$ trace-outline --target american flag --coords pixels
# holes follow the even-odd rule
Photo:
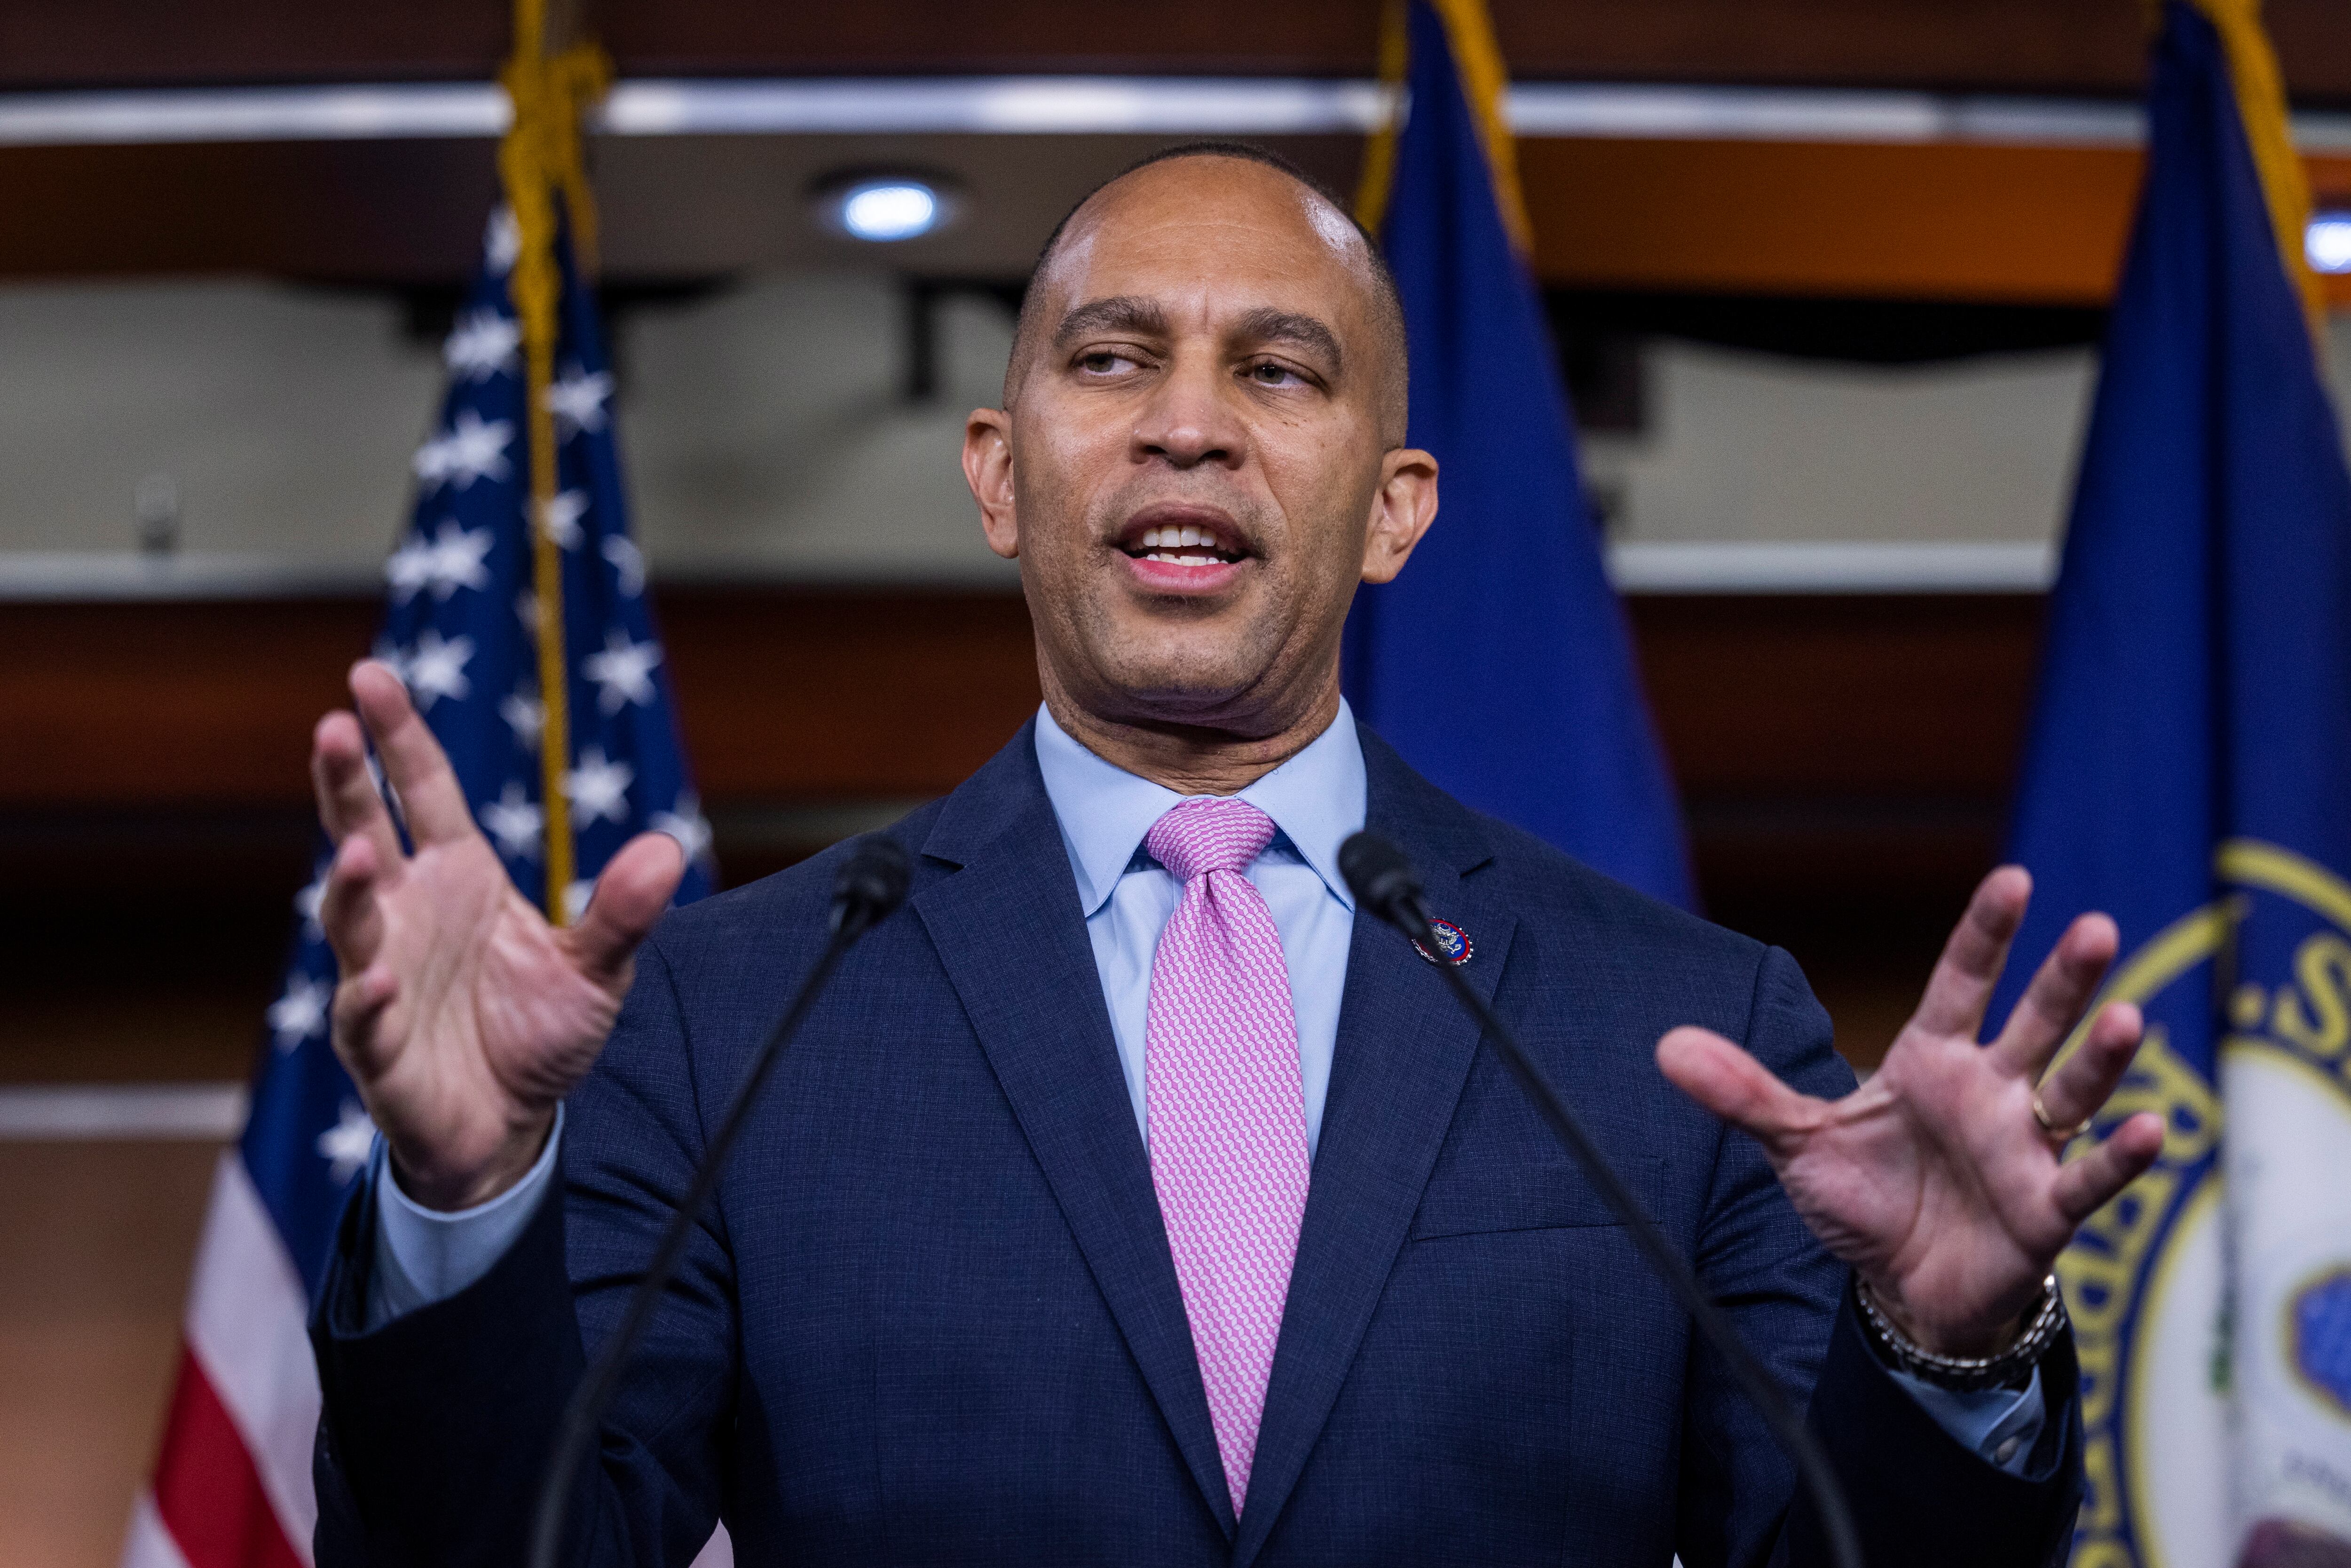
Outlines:
[[[152,1483],[135,1506],[124,1568],[282,1568],[309,1564],[316,1512],[309,1462],[321,1397],[305,1329],[341,1204],[369,1156],[374,1132],[327,1038],[337,964],[316,917],[327,864],[323,846],[314,879],[295,900],[299,920],[281,995],[270,1008],[245,1134],[218,1166],[186,1312],[183,1354]],[[450,378],[437,423],[416,455],[413,517],[386,565],[387,612],[375,654],[397,669],[451,760],[479,822],[520,887],[537,901],[548,892],[538,627],[522,331],[508,289],[520,235],[504,210],[489,225],[482,267],[443,350]],[[584,906],[594,874],[630,837],[648,828],[675,836],[689,857],[680,903],[711,891],[710,838],[685,764],[638,549],[629,533],[611,415],[613,383],[591,296],[580,286],[569,244],[558,239],[562,284],[554,378],[547,395],[558,444],[558,492],[539,521],[559,549],[569,747],[563,781],[579,877],[561,891],[572,913]]]

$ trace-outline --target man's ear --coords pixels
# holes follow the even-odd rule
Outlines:
[[[1015,559],[1019,553],[1008,413],[998,409],[975,409],[967,418],[961,460],[967,481],[979,507],[983,531],[989,548],[1001,558]]]
[[[1401,448],[1387,452],[1383,461],[1381,484],[1374,497],[1362,568],[1362,581],[1383,584],[1395,579],[1433,521],[1437,510],[1437,462],[1430,453],[1419,449]]]

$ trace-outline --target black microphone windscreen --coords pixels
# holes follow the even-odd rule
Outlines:
[[[832,899],[835,928],[853,911],[861,925],[871,925],[887,916],[904,901],[909,885],[910,865],[906,851],[896,840],[877,831],[857,839],[836,877]]]
[[[1422,883],[1407,857],[1396,845],[1369,831],[1359,831],[1343,841],[1337,855],[1340,871],[1359,903],[1394,923],[1399,907],[1410,907],[1422,900]]]

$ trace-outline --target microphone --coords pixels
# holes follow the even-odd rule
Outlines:
[[[1864,1568],[1858,1540],[1838,1478],[1780,1386],[1715,1302],[1531,1056],[1453,963],[1444,961],[1420,879],[1407,857],[1395,845],[1368,831],[1358,831],[1342,843],[1338,867],[1360,904],[1397,928],[1432,958],[1455,996],[1519,1078],[1561,1143],[1568,1148],[1629,1232],[1644,1255],[1691,1316],[1700,1333],[1723,1359],[1791,1457],[1818,1511],[1835,1568]]]
[[[829,921],[831,938],[789,1008],[765,1039],[730,1103],[645,1272],[632,1291],[620,1324],[603,1346],[565,1409],[535,1507],[528,1563],[533,1568],[556,1568],[568,1503],[579,1471],[618,1387],[627,1359],[644,1332],[722,1173],[728,1155],[768,1075],[852,943],[904,903],[910,878],[908,854],[899,842],[877,831],[858,839],[835,876]]]

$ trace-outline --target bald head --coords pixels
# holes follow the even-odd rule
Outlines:
[[[1092,259],[1107,233],[1113,246],[1125,228],[1149,229],[1162,239],[1187,231],[1202,246],[1229,244],[1245,229],[1260,247],[1287,257],[1301,281],[1318,273],[1341,284],[1342,309],[1356,342],[1342,342],[1339,326],[1310,311],[1289,311],[1310,334],[1319,328],[1328,351],[1371,401],[1384,445],[1400,447],[1406,437],[1407,346],[1400,298],[1392,276],[1371,238],[1327,190],[1280,156],[1240,142],[1195,142],[1156,152],[1094,190],[1064,217],[1049,238],[1030,276],[1007,369],[1004,402],[1011,410],[1040,354],[1047,353],[1076,326],[1070,314],[1102,303],[1071,298],[1083,267],[1068,264]]]
[[[1405,364],[1400,310],[1372,245],[1336,204],[1301,177],[1252,154],[1199,147],[1137,167],[1090,195],[1050,242],[1030,285],[1000,409],[975,409],[967,420],[964,465],[991,549],[1020,562],[1046,702],[1059,723],[1101,757],[1185,792],[1230,793],[1308,742],[1337,714],[1343,626],[1357,584],[1392,580],[1435,515],[1437,465],[1431,455],[1405,447]]]

